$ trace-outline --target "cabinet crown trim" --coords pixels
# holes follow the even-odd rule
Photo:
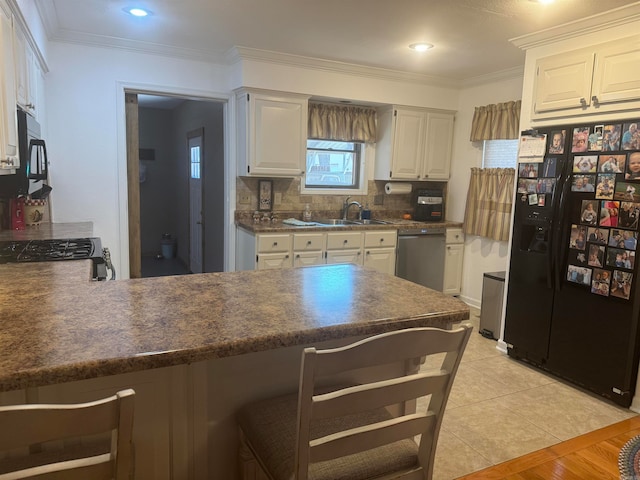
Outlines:
[[[592,33],[614,28],[640,20],[640,1],[629,5],[623,6],[600,14],[591,16],[571,22],[529,34],[509,39],[509,41],[517,47],[526,50],[559,42],[560,41],[580,37]]]

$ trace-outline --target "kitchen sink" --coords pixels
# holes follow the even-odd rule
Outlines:
[[[383,220],[366,219],[362,220],[354,220],[353,222],[354,224],[367,225],[371,224],[372,225],[385,225],[393,223],[391,222],[385,221]]]
[[[348,225],[380,225],[389,224],[389,222],[382,220],[368,220],[370,219],[362,220],[354,220],[332,219],[317,219],[313,221],[319,224],[331,226]]]
[[[359,224],[358,221],[351,220],[335,219],[317,219],[312,221],[319,224],[332,226],[345,225],[352,225]]]

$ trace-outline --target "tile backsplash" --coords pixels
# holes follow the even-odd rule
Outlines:
[[[294,178],[272,178],[274,198],[273,213],[285,212],[289,215],[299,212],[300,217],[307,203],[311,205],[311,210],[316,214],[324,216],[338,216],[347,195],[304,195],[300,193],[300,177]],[[386,195],[384,188],[387,181],[372,180],[368,182],[368,195],[351,195],[351,200],[359,202],[364,206],[368,204],[374,218],[394,211],[394,214],[413,213],[418,190],[426,188],[440,188],[444,190],[446,200],[446,182],[411,182],[413,187],[411,193],[404,195]],[[236,177],[236,216],[249,214],[257,210],[258,200],[258,184],[260,179],[248,177]],[[249,199],[249,203],[241,203],[247,199]]]

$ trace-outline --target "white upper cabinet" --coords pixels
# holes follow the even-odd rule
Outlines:
[[[450,167],[452,150],[453,136],[454,118],[453,114],[445,113],[429,112],[427,115],[427,125],[425,153],[425,158],[423,164],[422,179],[429,180],[448,180],[450,175]]]
[[[0,63],[2,67],[0,71],[0,175],[15,173],[15,169],[19,166],[19,162],[17,128],[16,99],[15,68],[13,40],[14,38],[12,18],[0,5]]]
[[[33,52],[25,37],[24,33],[18,28],[14,28],[14,49],[16,76],[16,99],[18,105],[33,116],[37,118],[38,95],[39,81],[41,73],[36,56]]]
[[[308,97],[293,94],[243,89],[236,92],[238,175],[243,176],[293,177],[302,175],[305,170],[308,106]]]
[[[640,105],[640,35],[592,47],[539,59],[536,63],[536,80],[534,94],[533,117],[539,119],[565,116],[637,109]]]
[[[431,111],[419,108],[391,106],[378,111],[378,134],[376,150],[375,178],[379,180],[448,180],[450,169],[454,114],[450,112]]]

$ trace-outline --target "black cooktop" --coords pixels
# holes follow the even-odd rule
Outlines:
[[[91,259],[97,257],[101,257],[102,253],[101,243],[99,238],[74,238],[69,239],[27,240],[5,241],[0,241],[0,263],[33,262],[82,259]]]

